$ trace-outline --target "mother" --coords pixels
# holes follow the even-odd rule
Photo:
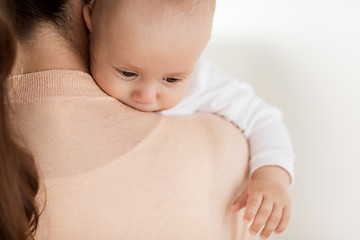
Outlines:
[[[87,57],[86,34],[81,15],[82,0],[24,1],[17,0],[11,8],[18,44],[18,55],[12,76],[7,82],[7,93],[11,126],[4,126],[14,132],[19,146],[34,157],[37,171],[32,172],[24,164],[34,167],[32,160],[20,161],[13,172],[6,171],[9,176],[1,175],[7,180],[18,179],[12,183],[17,185],[6,190],[9,201],[1,200],[1,239],[24,239],[28,231],[5,223],[2,216],[7,216],[6,221],[22,219],[23,224],[32,219],[34,228],[37,222],[37,212],[41,211],[35,238],[40,239],[180,239],[248,239],[240,214],[231,213],[227,210],[232,202],[235,192],[244,185],[247,178],[247,165],[248,153],[245,139],[235,127],[216,116],[205,114],[183,117],[165,117],[160,115],[135,111],[103,93],[87,73]],[[11,165],[17,155],[5,154],[1,164]],[[39,192],[34,200],[38,184],[36,172],[40,175]],[[12,209],[21,209],[16,216]],[[18,188],[18,195],[10,190]],[[5,140],[2,145],[7,147],[9,142]],[[18,202],[11,201],[17,195]],[[21,151],[14,148],[15,154]]]

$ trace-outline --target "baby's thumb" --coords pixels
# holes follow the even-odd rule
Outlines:
[[[244,207],[246,206],[247,202],[247,200],[248,196],[246,192],[243,192],[234,202],[230,208],[231,211],[238,211]]]

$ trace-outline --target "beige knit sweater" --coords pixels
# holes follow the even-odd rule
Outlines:
[[[36,239],[64,240],[75,239],[170,240],[196,240],[249,239],[240,215],[227,210],[247,178],[247,144],[237,129],[219,117],[207,114],[200,114],[193,116],[165,117],[159,114],[135,111],[103,93],[88,74],[76,71],[60,70],[53,70],[16,76],[9,79],[9,103],[12,108],[11,119],[17,135],[21,142],[35,157],[41,180],[41,190],[37,199],[42,213]]]

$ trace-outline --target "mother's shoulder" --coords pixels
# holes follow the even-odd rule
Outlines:
[[[208,135],[214,137],[215,141],[219,142],[224,141],[237,141],[241,142],[246,141],[244,136],[241,130],[233,123],[227,120],[223,117],[219,115],[211,113],[198,113],[194,115],[194,117],[200,124],[202,126],[203,130],[205,130]]]
[[[247,143],[244,135],[240,129],[232,123],[228,121],[222,117],[218,115],[210,113],[195,113],[197,114],[186,116],[180,116],[166,117],[173,129],[175,128],[180,132],[186,131],[188,136],[189,134],[192,140],[198,139],[202,139],[214,150],[220,150],[229,151],[234,153],[239,151],[239,146],[245,146],[241,148],[241,154],[248,154]]]

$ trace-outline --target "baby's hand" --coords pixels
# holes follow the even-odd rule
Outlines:
[[[260,234],[261,238],[265,239],[269,237],[271,233],[275,230],[275,233],[280,233],[285,230],[290,219],[291,211],[291,202],[288,190],[288,187],[290,183],[290,179],[285,170],[275,166],[267,166],[261,168],[254,172],[252,179],[241,194],[230,208],[233,211],[237,211],[246,206],[244,217],[244,222],[250,222],[253,220],[249,230],[252,235],[256,235],[263,226],[264,226]]]

